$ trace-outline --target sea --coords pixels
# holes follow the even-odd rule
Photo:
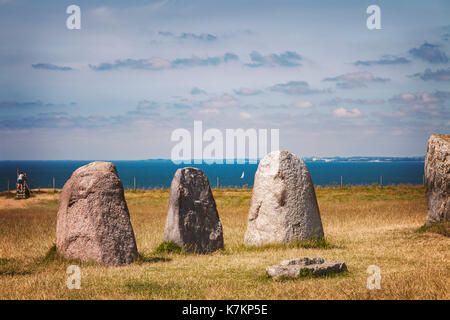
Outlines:
[[[330,157],[324,158],[318,157],[302,158],[310,172],[313,181],[316,186],[341,186],[341,176],[343,185],[369,185],[378,184],[387,185],[410,184],[423,184],[424,174],[424,157]],[[174,164],[171,160],[159,159],[152,159],[148,160],[128,161],[110,161],[115,164],[125,189],[131,189],[135,187],[139,189],[152,189],[169,188],[174,174],[178,168],[190,166],[200,168],[207,176],[212,187],[227,188],[252,188],[254,181],[254,177],[258,164],[251,161],[245,160],[241,163],[227,164]],[[8,183],[11,190],[15,189],[16,169],[26,172],[28,177],[27,181],[30,188],[61,188],[70,177],[74,170],[93,161],[69,160],[60,160],[56,161],[0,161],[0,191],[8,190]]]

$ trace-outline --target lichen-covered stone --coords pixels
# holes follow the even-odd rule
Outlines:
[[[58,252],[67,259],[78,259],[82,261],[93,261],[105,265],[119,266],[131,263],[136,259],[138,255],[134,232],[130,220],[128,208],[125,200],[123,187],[113,163],[105,162],[93,162],[76,170],[65,184],[61,193],[57,217],[56,234],[56,244]]]
[[[429,225],[440,222],[446,222],[450,220],[450,135],[431,135],[428,141],[425,165],[425,183],[428,208],[427,225]]]
[[[261,245],[271,243],[283,243],[295,241],[310,240],[314,238],[323,238],[324,234],[313,183],[309,172],[303,161],[291,152],[285,151],[274,151],[264,157],[259,164],[255,177],[250,210],[249,210],[247,230],[245,236],[245,245]]]
[[[304,276],[308,275],[315,276],[321,276],[334,273],[338,273],[342,272],[347,271],[347,267],[345,262],[326,262],[321,258],[316,258],[303,257],[294,259],[282,261],[279,265],[270,266],[266,269],[268,274],[275,279],[282,277],[292,278]]]

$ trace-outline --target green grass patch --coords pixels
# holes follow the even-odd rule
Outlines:
[[[139,264],[149,263],[164,262],[168,262],[172,260],[173,259],[168,258],[155,256],[151,255],[147,255],[140,253],[139,254],[137,260],[136,258],[136,263]]]
[[[423,233],[427,232],[436,233],[442,235],[446,237],[450,237],[450,223],[448,222],[441,222],[443,223],[438,223],[430,225],[425,224],[419,228],[414,232],[419,233]]]
[[[161,243],[160,243],[156,249],[155,248],[155,253],[159,254],[166,253],[180,253],[184,251],[177,243],[170,241],[165,241]]]

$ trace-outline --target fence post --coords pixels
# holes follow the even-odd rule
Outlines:
[[[8,178],[8,195],[10,191],[10,181]]]
[[[342,189],[343,186],[343,176],[341,176],[341,180],[340,183]]]
[[[136,191],[136,177],[134,177],[134,191]]]
[[[422,183],[424,187],[425,185],[425,177],[423,174],[423,176]]]
[[[384,177],[380,176],[380,186],[383,187],[383,178]]]
[[[55,192],[55,177],[53,177],[53,192]]]
[[[217,177],[217,189],[219,189],[219,177]]]

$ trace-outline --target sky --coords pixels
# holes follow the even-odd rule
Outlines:
[[[427,138],[433,133],[450,134],[450,4],[449,0],[413,1],[266,1],[226,0],[91,1],[83,0],[62,1],[0,0],[0,160],[136,160],[156,158],[170,158],[175,142],[171,141],[172,132],[181,127],[193,132],[194,121],[203,121],[203,129],[280,129],[279,147],[303,157],[318,156],[421,156],[425,154]],[[68,30],[66,8],[77,4],[81,11],[81,29]],[[368,30],[366,8],[377,4],[381,11],[381,29]]]

